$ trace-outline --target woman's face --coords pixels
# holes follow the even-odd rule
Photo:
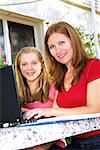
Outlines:
[[[59,62],[66,65],[68,67],[69,64],[70,66],[71,62],[73,55],[73,49],[72,47],[70,38],[65,36],[64,34],[60,33],[54,33],[49,37],[48,41],[48,45],[51,55]]]
[[[41,62],[40,62],[36,53],[30,52],[31,53],[26,53],[21,56],[20,61],[20,68],[22,75],[26,78],[27,82],[29,81],[33,81],[39,76],[41,72],[41,67],[42,69],[41,64]]]

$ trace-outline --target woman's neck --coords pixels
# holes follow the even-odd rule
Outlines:
[[[64,79],[64,87],[66,90],[67,92],[71,87],[72,85],[71,84],[74,77],[74,71],[73,67],[70,67],[66,73]]]

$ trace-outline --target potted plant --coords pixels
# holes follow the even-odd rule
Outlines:
[[[94,47],[95,43],[94,45],[94,34],[90,33],[89,34],[83,26],[78,26],[80,27],[76,27],[76,29],[80,35],[80,36],[82,39],[84,46],[85,46],[87,55],[91,58],[97,57],[96,56],[95,45]]]
[[[8,66],[5,55],[4,51],[0,50],[0,68],[4,68]]]

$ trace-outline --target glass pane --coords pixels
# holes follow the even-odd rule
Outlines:
[[[18,51],[22,48],[26,46],[35,46],[34,31],[34,30],[33,26],[30,26],[22,24],[11,22],[9,20],[8,25],[9,31],[9,35],[11,47],[12,61],[14,62],[15,57]]]
[[[5,50],[4,41],[3,28],[2,24],[2,20],[0,20],[0,50],[4,51]]]

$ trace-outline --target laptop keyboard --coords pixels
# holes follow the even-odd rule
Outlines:
[[[6,122],[8,123],[0,123],[0,128],[14,127],[21,124],[32,123],[38,122],[37,121],[37,119],[33,118],[29,119],[28,121],[28,119],[24,119],[20,122],[21,121],[18,121],[11,123]]]

